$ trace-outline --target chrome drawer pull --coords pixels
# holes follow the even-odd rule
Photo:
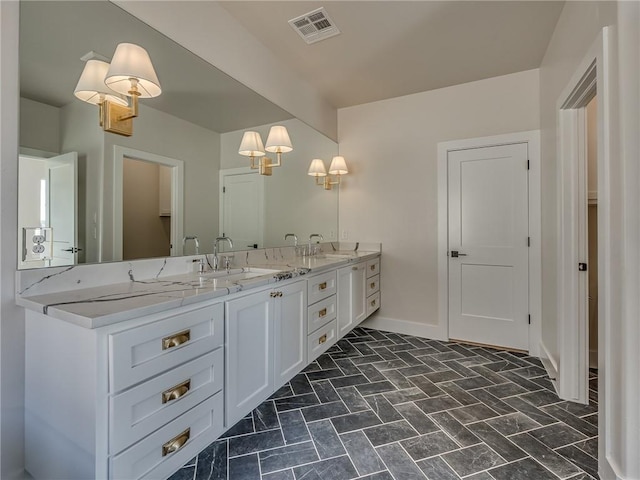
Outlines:
[[[318,316],[321,318],[325,316],[326,316],[327,312],[327,308],[326,307],[324,308],[318,312]]]
[[[319,284],[319,290],[323,290],[327,288],[327,282],[324,282]]]
[[[162,343],[162,349],[164,350],[176,347],[189,341],[190,339],[190,330],[185,330],[170,336],[163,338]]]
[[[163,457],[173,453],[177,451],[181,448],[186,444],[190,437],[190,428],[187,429],[172,439],[165,443],[162,447],[162,455]]]
[[[190,389],[190,379],[186,381],[171,388],[167,390],[162,393],[162,403],[165,404],[171,401],[177,400],[187,393]]]
[[[321,344],[325,343],[327,340],[327,334],[325,334],[320,337],[319,338],[318,343]]]

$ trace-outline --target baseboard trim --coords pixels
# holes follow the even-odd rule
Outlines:
[[[598,471],[599,477],[603,480],[635,480],[630,477],[627,477],[621,474],[620,473],[620,469],[616,463],[616,462],[607,456],[605,456],[604,461],[599,461],[599,466]]]
[[[439,325],[428,324],[384,317],[376,315],[366,320],[361,326],[401,334],[412,335],[424,338],[446,341],[448,340],[445,329]]]
[[[558,381],[559,375],[558,364],[548,350],[543,341],[540,341],[540,359],[558,395]]]

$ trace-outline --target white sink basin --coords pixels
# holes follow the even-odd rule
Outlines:
[[[234,269],[227,273],[226,270],[201,274],[200,277],[212,282],[215,288],[221,288],[228,287],[239,281],[264,276],[272,275],[281,271],[282,270],[249,267],[244,269],[244,271],[238,271],[238,269]]]
[[[327,258],[334,258],[338,259],[353,258],[357,256],[357,252],[334,252],[332,253],[326,253],[325,256]]]

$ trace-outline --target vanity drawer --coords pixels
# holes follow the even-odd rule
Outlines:
[[[334,319],[329,323],[315,332],[308,336],[307,363],[310,363],[331,347],[337,340],[337,320]]]
[[[219,348],[212,352],[180,366],[115,396],[110,398],[110,419],[111,425],[110,452],[117,453],[174,419],[212,395],[222,390],[224,374],[224,348]]]
[[[311,333],[328,323],[330,321],[336,318],[336,295],[333,295],[328,298],[317,302],[308,308],[308,314],[307,318],[308,324],[307,332]]]
[[[367,278],[374,276],[379,274],[380,260],[379,258],[375,258],[375,259],[368,261],[366,265]]]
[[[366,303],[366,314],[367,318],[370,315],[380,307],[380,293],[379,291],[374,294],[368,297]]]
[[[379,275],[375,275],[375,276],[367,278],[366,285],[366,296],[368,297],[379,291]]]
[[[336,293],[336,271],[333,271],[318,275],[308,279],[308,304],[311,305]]]
[[[224,339],[224,304],[219,304],[182,313],[132,329],[109,335],[110,392],[114,393],[163,372],[223,345]]]
[[[223,393],[219,392],[118,455],[111,457],[110,464],[110,478],[119,479],[166,478],[205,448],[223,432]],[[172,453],[168,451],[172,445],[179,448]]]

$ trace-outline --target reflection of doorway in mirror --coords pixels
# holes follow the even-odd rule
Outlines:
[[[123,166],[123,260],[170,256],[171,250],[171,168],[157,164],[124,157]]]
[[[77,210],[77,152],[70,152],[65,154],[47,158],[24,155],[19,156],[18,221],[19,248],[18,257],[18,268],[32,268],[50,266],[74,265],[78,263],[78,254],[81,250],[78,245]],[[23,249],[29,250],[33,247],[30,236],[22,237],[23,228],[32,228],[34,227],[48,227],[52,229],[52,238],[51,251],[46,260],[23,260]]]
[[[231,238],[236,249],[264,248],[264,177],[247,168],[225,169],[220,171],[221,184],[220,205],[220,229],[221,235]]]

